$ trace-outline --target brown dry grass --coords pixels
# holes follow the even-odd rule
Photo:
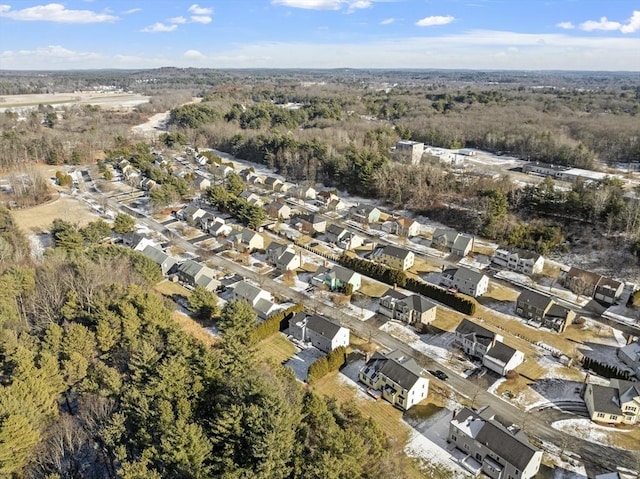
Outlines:
[[[484,255],[489,256],[493,256],[494,252],[495,252],[495,248],[480,244],[478,241],[474,242],[473,251],[475,253]]]
[[[172,282],[167,280],[163,280],[154,286],[154,290],[165,296],[170,296],[174,294],[178,294],[188,298],[191,294],[191,291],[183,287],[181,284]]]
[[[436,272],[440,271],[440,268],[426,260],[422,258],[416,258],[414,264],[408,271],[409,272],[417,275],[421,273],[432,272]]]
[[[490,298],[494,300],[501,301],[511,301],[515,302],[519,294],[516,290],[491,282],[490,281],[488,291],[483,296],[483,298]]]
[[[277,364],[281,364],[296,354],[296,347],[281,333],[276,333],[261,341],[258,345],[256,356],[259,362],[273,361]]]
[[[12,215],[18,227],[27,234],[38,233],[49,230],[53,220],[58,218],[78,225],[83,226],[92,221],[99,219],[98,215],[90,210],[86,204],[74,198],[66,196],[62,196],[50,202],[30,208],[16,210],[12,210]]]
[[[382,296],[389,288],[389,286],[383,283],[378,282],[363,278],[360,286],[359,292],[367,296],[374,298],[378,298]]]
[[[186,333],[205,344],[211,346],[215,344],[219,340],[210,334],[197,322],[185,314],[179,311],[173,311],[173,319],[179,324]]]

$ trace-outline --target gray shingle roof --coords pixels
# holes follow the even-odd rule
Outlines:
[[[234,289],[234,294],[243,298],[250,302],[252,304],[261,292],[261,289],[250,284],[244,281],[237,283]]]
[[[381,297],[385,297],[389,296],[394,299],[401,300],[407,299],[407,296],[399,291],[396,290],[392,288],[389,288]]]
[[[471,242],[472,242],[473,238],[468,236],[458,235],[453,243],[452,248],[452,249],[461,250],[465,250]]]
[[[420,313],[423,313],[432,309],[436,307],[436,305],[422,296],[418,294],[413,294],[415,295],[409,296],[406,300],[411,309]]]
[[[383,254],[394,257],[399,258],[403,260],[410,254],[410,251],[405,249],[390,245],[386,245],[383,251]]]
[[[590,386],[592,390],[594,409],[597,412],[601,412],[609,414],[621,415],[622,413],[619,405],[619,399],[618,390],[614,387],[591,384]]]
[[[443,274],[451,275],[457,280],[467,281],[471,283],[476,285],[480,282],[484,275],[482,272],[467,267],[459,266],[461,267],[447,269]]]
[[[494,346],[489,349],[485,355],[491,358],[495,358],[505,364],[507,364],[516,353],[517,351],[513,348],[501,342],[497,341]]]
[[[341,326],[322,316],[317,315],[313,315],[307,319],[307,327],[318,334],[329,339],[333,339],[337,335],[341,328]]]
[[[481,337],[493,339],[497,334],[467,319],[463,319],[456,329],[455,332],[461,335],[466,335],[473,334],[477,336],[477,337]]]
[[[549,305],[552,300],[549,296],[542,294],[530,289],[523,289],[522,293],[518,296],[517,302],[529,305],[541,310],[545,310]]]

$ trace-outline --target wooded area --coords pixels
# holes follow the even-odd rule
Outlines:
[[[140,254],[118,246],[91,246],[89,231],[100,228],[100,224],[88,226],[80,232],[59,220],[55,226],[56,245],[39,265],[30,263],[25,239],[14,226],[8,210],[0,210],[0,240],[20,261],[3,256],[0,266],[0,473],[3,477],[52,478],[227,478],[358,478],[401,477],[404,457],[373,422],[362,415],[353,404],[338,405],[302,388],[291,372],[279,365],[259,363],[255,355],[255,313],[246,301],[232,301],[223,308],[217,324],[223,339],[213,349],[187,335],[171,318],[171,304],[150,289],[161,271]]]

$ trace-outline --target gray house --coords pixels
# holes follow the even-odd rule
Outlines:
[[[407,296],[390,288],[380,299],[379,308],[379,312],[387,317],[408,323],[422,326],[427,325],[434,321],[437,309],[436,305],[419,294],[415,294]]]
[[[475,411],[465,408],[454,415],[450,423],[448,441],[468,455],[462,462],[462,466],[477,474],[481,471],[493,479],[531,479],[535,477],[540,467],[542,456],[542,451],[530,444],[527,437],[522,430],[511,427],[507,428],[495,419],[495,413],[488,407]]]
[[[569,325],[572,324],[575,317],[575,312],[569,309],[559,305],[552,299],[546,295],[530,289],[524,289],[516,301],[516,313],[523,318],[554,330],[560,333],[564,332]]]
[[[202,264],[192,260],[185,260],[178,268],[178,277],[181,282],[194,287],[201,286],[210,291],[214,290],[220,283],[215,278],[215,272],[210,268]]]
[[[174,270],[177,263],[177,260],[170,256],[165,253],[160,249],[150,245],[147,245],[142,251],[143,254],[150,259],[160,266],[163,276],[165,276],[170,273]]]
[[[482,359],[489,349],[494,346],[496,342],[503,340],[502,336],[495,333],[467,319],[463,319],[456,329],[455,332],[454,344],[461,348],[469,356]]]
[[[320,350],[327,353],[341,346],[347,347],[349,344],[349,330],[323,316],[317,315],[308,316],[305,312],[301,312],[294,315],[289,321],[289,334],[300,341],[309,342],[315,347]]]
[[[489,278],[479,270],[462,266],[455,268],[450,268],[443,271],[441,275],[441,282],[447,287],[454,288],[460,292],[475,297],[480,296],[487,292],[489,282]]]

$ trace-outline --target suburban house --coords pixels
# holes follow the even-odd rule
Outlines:
[[[312,187],[300,185],[294,189],[290,190],[291,194],[299,198],[306,199],[314,199],[317,195],[317,191]]]
[[[462,257],[466,256],[472,251],[474,243],[473,237],[461,234],[454,230],[438,228],[437,227],[432,236],[432,246],[444,249],[450,250],[452,254]]]
[[[425,143],[408,140],[401,140],[396,143],[394,156],[400,161],[416,165],[419,164],[424,153],[425,149]]]
[[[495,264],[509,270],[529,275],[537,274],[542,272],[544,265],[544,257],[534,252],[518,249],[497,248],[491,261]]]
[[[122,235],[122,241],[123,245],[127,246],[134,250],[142,252],[147,246],[157,246],[157,243],[153,240],[137,233],[133,232],[129,232]]]
[[[376,207],[369,205],[358,205],[352,207],[350,211],[350,215],[353,220],[363,223],[367,224],[376,223],[380,218],[381,211]]]
[[[208,233],[214,237],[221,236],[226,236],[230,234],[233,230],[231,226],[226,224],[224,219],[220,218],[216,218],[216,219],[208,228]]]
[[[287,248],[275,261],[275,265],[278,270],[283,271],[292,271],[298,269],[302,264],[301,254],[296,252],[293,248]]]
[[[574,311],[559,305],[547,295],[538,292],[530,289],[523,289],[516,302],[516,313],[520,316],[535,323],[539,323],[543,327],[547,327],[560,333],[563,333],[569,325],[573,323],[576,315]]]
[[[429,384],[427,379],[423,377],[421,373],[422,369],[413,358],[406,357],[402,352],[396,350],[385,354],[376,352],[366,363],[359,373],[359,380],[369,388],[380,393],[382,398],[388,401],[393,405],[403,410],[407,410],[427,397]]]
[[[266,176],[266,177],[263,184],[265,188],[273,191],[277,191],[283,184],[284,182],[281,180],[273,176]]]
[[[632,369],[637,377],[640,379],[640,339],[630,343],[625,346],[618,349],[617,354],[618,357],[621,361]]]
[[[407,296],[393,289],[389,289],[380,299],[379,307],[378,311],[385,316],[410,324],[423,325],[427,325],[435,320],[436,312],[436,305],[419,294],[415,294]]]
[[[197,220],[206,214],[206,211],[196,206],[192,205],[188,205],[177,212],[177,217],[191,224],[196,224]]]
[[[258,287],[252,285],[244,281],[240,281],[233,288],[233,300],[243,299],[247,301],[254,309],[260,319],[265,319],[280,309],[277,305],[273,303],[273,297],[269,292]]]
[[[389,267],[405,271],[414,265],[415,256],[413,252],[405,249],[390,245],[388,245],[375,251],[372,256],[377,260]]]
[[[293,183],[285,181],[282,185],[276,185],[275,190],[276,191],[282,193],[286,193],[294,189],[297,186]]]
[[[270,242],[269,246],[265,250],[267,261],[275,265],[276,260],[291,246],[274,240]]]
[[[213,176],[219,180],[223,180],[228,175],[233,172],[234,172],[234,168],[228,165],[217,164],[211,167],[210,170]]]
[[[364,242],[364,238],[342,227],[335,224],[330,224],[326,230],[326,238],[327,242],[332,243],[341,248],[346,250],[350,250],[361,246]]]
[[[441,274],[441,283],[449,288],[453,288],[462,293],[475,297],[480,296],[487,292],[489,281],[489,277],[477,270],[461,266],[461,267],[445,269]]]
[[[303,312],[296,314],[289,319],[289,333],[296,339],[303,342],[310,342],[313,346],[322,351],[327,353],[341,346],[346,347],[349,345],[350,335],[349,329],[343,327],[339,324],[323,316],[315,315],[310,316]]]
[[[249,203],[255,206],[263,206],[263,202],[260,197],[256,194],[248,191],[247,189],[240,194],[240,198],[242,198]]]
[[[317,192],[316,198],[318,202],[320,202],[322,205],[327,206],[332,199],[337,198],[338,198],[335,194],[329,191],[319,191],[321,192]]]
[[[141,181],[140,185],[141,189],[145,191],[149,191],[157,187],[159,187],[158,186],[157,182],[149,178],[145,178]]]
[[[396,227],[396,234],[403,237],[408,237],[406,238],[417,236],[420,232],[420,223],[412,219],[405,217],[401,217],[395,220]]]
[[[494,479],[533,479],[539,471],[542,457],[542,451],[530,444],[524,432],[512,426],[507,428],[495,419],[495,414],[488,406],[477,411],[465,407],[454,415],[450,422],[449,433],[447,441],[454,444],[457,448],[468,455],[460,464],[477,475],[481,472]]]
[[[294,218],[292,222],[296,228],[306,234],[311,235],[318,233],[324,233],[326,229],[326,220],[321,217],[322,216],[311,214],[305,215],[300,215]]]
[[[211,225],[217,220],[216,216],[212,213],[210,212],[206,212],[205,214],[200,217],[195,221],[195,225],[204,231],[207,231],[210,225]]]
[[[455,332],[454,344],[462,349],[470,357],[482,359],[489,349],[494,346],[496,342],[504,340],[502,336],[479,325],[467,319],[463,319],[456,329]]]
[[[280,220],[289,219],[291,215],[291,210],[289,206],[285,204],[278,201],[274,201],[265,206],[265,209],[269,217],[273,219]]]
[[[633,425],[640,423],[640,383],[616,379],[610,379],[609,386],[604,386],[588,383],[585,388],[584,393],[584,400],[591,420],[599,423]]]
[[[198,262],[191,260],[187,260],[180,264],[177,271],[179,280],[183,283],[193,287],[200,286],[204,287],[207,291],[213,291],[219,286],[220,282],[215,277],[215,271],[208,267]]]
[[[211,184],[210,180],[201,175],[195,174],[192,183],[196,189],[201,191],[211,186]]]
[[[347,284],[351,284],[352,292],[359,290],[361,286],[361,274],[338,265],[336,265],[330,269],[323,266],[319,267],[314,276],[311,280],[312,284],[319,285],[325,285],[332,291],[344,290]]]
[[[523,353],[503,343],[502,336],[487,329],[467,319],[463,319],[456,329],[455,333],[454,344],[461,348],[468,356],[475,358],[481,359],[484,366],[502,376],[506,376],[507,372],[513,370],[523,363],[525,358]]]
[[[335,197],[331,199],[330,199],[326,206],[328,211],[341,211],[347,208],[347,204],[344,202],[339,197]]]
[[[163,252],[162,250],[156,247],[148,245],[141,251],[144,255],[160,266],[163,277],[173,272],[174,268],[177,264],[177,260]]]
[[[623,283],[604,277],[598,274],[575,267],[571,267],[569,271],[564,275],[563,281],[565,286],[578,295],[588,296],[609,305],[614,304],[622,294],[624,287]]]
[[[247,251],[251,252],[255,250],[259,250],[264,249],[264,238],[259,233],[244,227],[240,232],[230,235],[228,239],[232,246],[240,251]]]

